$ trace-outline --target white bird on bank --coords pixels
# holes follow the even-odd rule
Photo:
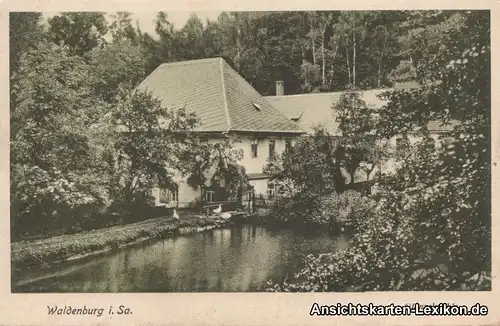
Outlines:
[[[217,214],[221,213],[222,212],[222,208],[220,204],[219,204],[218,208],[214,209],[214,211],[213,212]]]
[[[177,213],[175,209],[173,211],[172,218],[173,216],[174,220],[178,220],[180,219],[178,214]]]

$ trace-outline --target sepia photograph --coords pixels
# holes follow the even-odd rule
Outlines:
[[[313,10],[301,11],[9,12],[10,148],[10,293],[329,292],[406,291],[492,291],[491,160],[491,43],[490,10]]]

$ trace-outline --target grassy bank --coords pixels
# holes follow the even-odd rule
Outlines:
[[[126,225],[88,231],[67,235],[62,235],[44,239],[15,242],[11,244],[11,261],[14,269],[36,266],[42,266],[59,261],[79,259],[91,255],[100,253],[143,241],[164,237],[169,235],[190,233],[225,225],[228,221],[210,218],[204,218],[196,215],[183,212],[180,221],[176,221],[169,217],[160,217]]]

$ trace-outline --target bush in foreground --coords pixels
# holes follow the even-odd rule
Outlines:
[[[289,283],[268,286],[271,291],[353,291],[477,290],[491,290],[491,215],[490,136],[490,44],[489,12],[467,11],[448,16],[441,14],[435,15],[438,23],[418,32],[412,45],[421,88],[407,91],[395,91],[385,94],[388,102],[381,111],[377,129],[381,135],[388,138],[420,126],[424,140],[404,149],[405,153],[397,162],[396,171],[383,177],[379,186],[377,205],[373,213],[362,216],[359,222],[361,231],[354,235],[351,248],[317,256],[310,256],[305,259],[305,268]],[[445,126],[452,118],[459,122],[436,149],[429,148],[425,129],[430,119],[438,120]],[[435,36],[436,48],[424,47],[428,34]]]
[[[340,194],[335,193],[321,198],[319,208],[317,214],[312,216],[311,221],[321,224],[332,226],[342,224],[347,224],[357,229],[358,220],[373,211],[374,204],[373,200],[356,191],[348,190]]]
[[[373,212],[374,202],[371,198],[364,196],[358,192],[349,189],[341,194],[334,193],[320,197],[306,193],[298,193],[292,196],[282,198],[274,202],[269,211],[269,218],[273,221],[291,224],[311,224],[333,228],[339,225],[348,225],[355,228],[358,226],[358,220],[364,216]]]

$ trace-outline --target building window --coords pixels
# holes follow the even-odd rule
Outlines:
[[[205,193],[205,201],[208,203],[214,202],[215,195],[215,191],[213,190],[207,190]]]
[[[269,158],[272,159],[275,157],[275,142],[274,140],[270,140],[269,143]]]
[[[252,140],[251,145],[251,155],[254,159],[255,158],[258,156],[258,140]]]
[[[285,142],[285,151],[287,151],[287,152],[292,148],[292,144],[291,139],[286,139]]]
[[[273,199],[275,195],[276,187],[275,183],[271,182],[268,182],[267,187],[267,198],[269,199]]]
[[[178,200],[178,196],[179,194],[178,189],[173,190],[165,189],[160,189],[160,194],[159,199],[160,203],[167,204],[173,202],[177,202]]]

